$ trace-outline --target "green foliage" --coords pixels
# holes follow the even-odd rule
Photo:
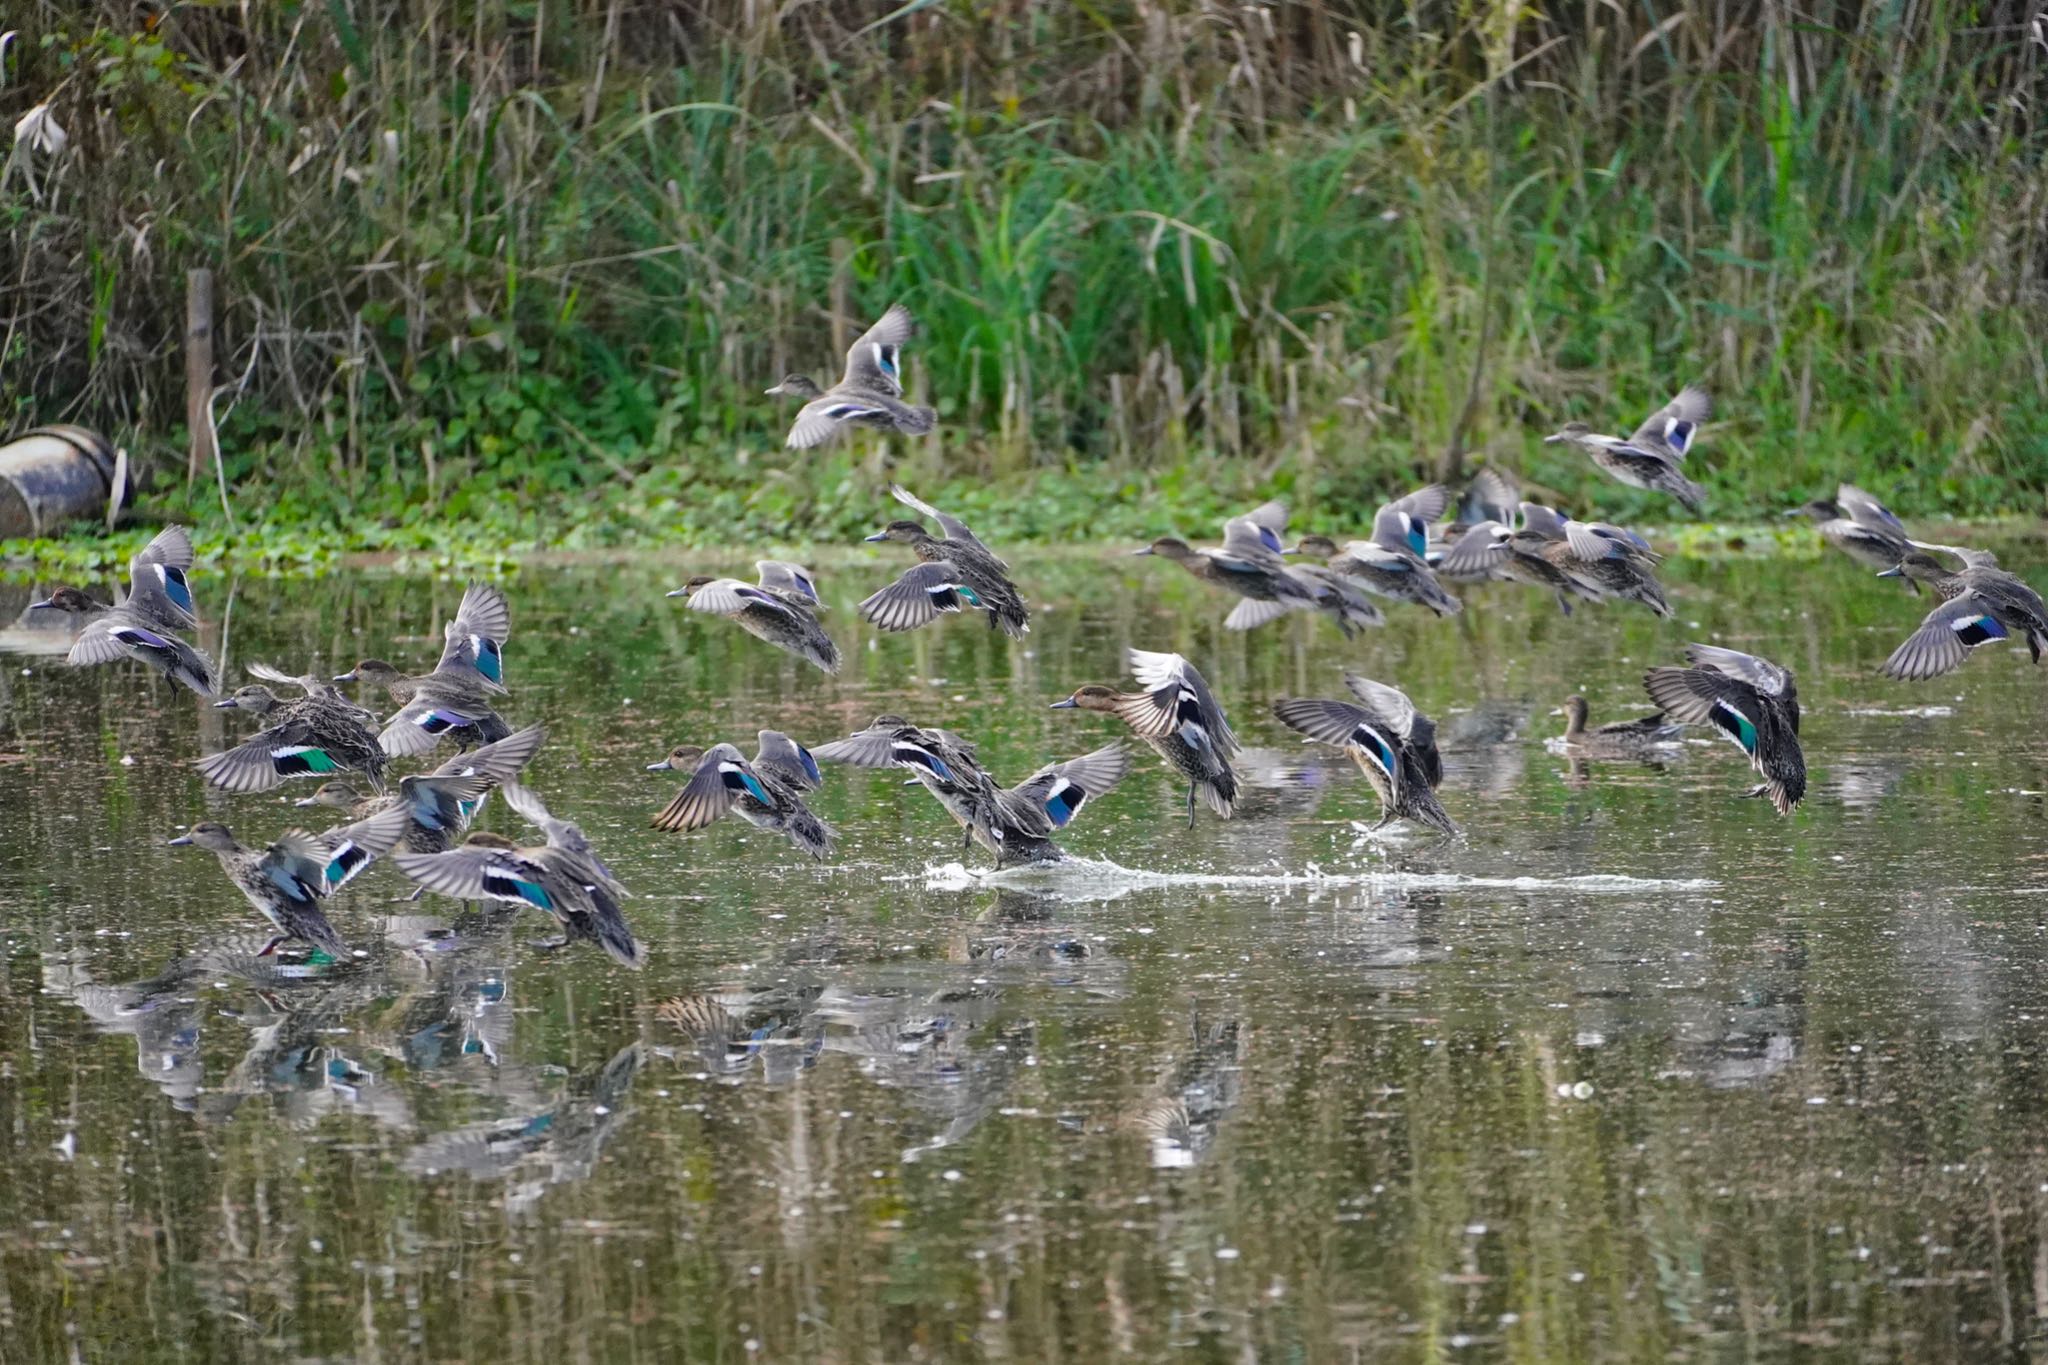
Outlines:
[[[146,459],[182,472],[181,270],[204,264],[220,275],[223,468],[242,522],[324,528],[339,544],[374,545],[378,528],[459,525],[564,544],[844,533],[871,521],[886,468],[866,441],[822,458],[779,449],[789,412],[759,390],[790,368],[823,376],[842,342],[896,297],[926,325],[910,363],[912,394],[940,409],[940,436],[894,453],[901,475],[1038,534],[1150,532],[1276,489],[1339,523],[1469,455],[1503,462],[1552,495],[1620,517],[1668,511],[1536,438],[1570,417],[1625,429],[1688,379],[1714,387],[1722,408],[1695,461],[1716,515],[1755,516],[1852,477],[1914,515],[2039,511],[2048,481],[2048,378],[2039,365],[2044,136],[2018,116],[2030,75],[2022,29],[1984,7],[1823,5],[1811,22],[1608,15],[1594,28],[1470,0],[1434,0],[1398,22],[1365,5],[1313,9],[923,7],[869,31],[869,6],[819,4],[724,27],[701,15],[622,38],[595,0],[494,14],[418,0],[373,15],[338,0],[303,10],[178,9],[145,34],[113,7],[40,32],[1,101],[49,97],[76,140],[0,225],[25,267],[0,358],[14,421],[64,416],[108,427]],[[203,486],[185,507],[157,480],[167,514],[218,516]]]

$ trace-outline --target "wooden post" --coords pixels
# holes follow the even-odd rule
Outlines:
[[[186,415],[190,442],[187,475],[188,485],[217,460],[216,439],[210,412],[215,370],[213,343],[213,278],[211,270],[202,268],[187,272],[186,371]]]

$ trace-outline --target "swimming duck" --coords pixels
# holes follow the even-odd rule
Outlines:
[[[959,519],[935,509],[896,484],[891,491],[897,501],[938,522],[944,538],[935,537],[919,522],[899,518],[865,540],[871,543],[892,541],[909,545],[922,565],[946,565],[944,571],[910,572],[859,604],[862,616],[883,630],[902,630],[924,625],[949,608],[939,603],[946,591],[989,614],[990,629],[1000,629],[1012,639],[1021,639],[1029,630],[1029,613],[1020,593],[1008,576],[1008,566]]]
[[[710,747],[678,745],[662,760],[648,765],[650,771],[676,771],[690,774],[690,780],[652,821],[654,828],[675,832],[700,829],[733,810],[754,826],[780,833],[820,862],[829,855],[836,833],[807,808],[801,794],[823,784],[813,754],[781,732],[764,730],[757,735],[757,755],[751,763],[729,742]]]
[[[1892,569],[1913,550],[1901,521],[1876,498],[1853,485],[1841,483],[1833,500],[1817,499],[1790,510],[1784,515],[1810,518],[1824,541],[1861,563],[1879,570]],[[1909,577],[1906,584],[1917,593],[1918,588]]]
[[[814,448],[854,425],[918,435],[931,432],[937,416],[932,409],[904,403],[899,354],[917,333],[913,317],[903,305],[895,304],[850,347],[842,380],[823,391],[806,376],[791,373],[765,392],[774,395],[806,399],[787,437],[787,447],[798,449]]]
[[[293,829],[263,850],[243,848],[224,825],[203,821],[169,842],[172,847],[196,846],[215,853],[225,873],[253,906],[284,936],[301,939],[337,957],[347,953],[347,947],[318,906],[320,901],[339,889],[377,858],[389,852],[405,834],[407,820],[403,812],[395,809],[314,835]]]
[[[1328,570],[1378,595],[1423,606],[1443,617],[1462,611],[1462,603],[1441,586],[1427,561],[1428,529],[1448,505],[1448,492],[1435,484],[1383,505],[1376,514],[1372,539],[1339,545],[1327,535],[1306,535],[1287,553],[1326,559]]]
[[[823,609],[810,571],[802,566],[782,561],[756,561],[758,583],[750,584],[734,578],[693,577],[685,586],[666,595],[685,597],[690,608],[730,619],[750,634],[778,648],[801,657],[827,673],[836,675],[842,664],[838,648],[819,623],[816,613]]]
[[[1567,718],[1567,727],[1563,736],[1563,746],[1572,756],[1598,758],[1641,758],[1680,742],[1683,728],[1667,721],[1662,712],[1636,719],[1608,723],[1592,729],[1587,728],[1589,708],[1586,698],[1575,694],[1566,699],[1561,709]]]
[[[395,806],[406,809],[410,822],[402,843],[409,853],[443,853],[471,823],[489,791],[515,779],[536,754],[546,738],[545,726],[533,725],[493,743],[454,756],[428,774],[400,777],[397,793],[363,794],[345,780],[331,780],[294,804],[301,807],[321,806],[344,810],[358,820]]]
[[[84,623],[66,659],[73,666],[92,666],[129,658],[143,663],[202,696],[214,696],[218,688],[214,665],[207,655],[175,634],[196,627],[197,619],[188,576],[195,555],[188,534],[182,527],[167,526],[130,560],[130,587],[124,601],[108,609],[76,587],[59,586],[45,599],[30,604],[29,609],[61,610]]]
[[[214,705],[220,709],[239,709],[264,718],[266,726],[240,745],[198,759],[199,768],[207,783],[231,792],[246,794],[270,790],[291,776],[329,776],[344,770],[359,772],[381,793],[388,756],[379,746],[371,713],[344,699],[334,688],[314,677],[294,679],[267,665],[257,664],[250,666],[251,675],[302,688],[305,695],[287,702],[262,683],[246,685]]]
[[[1951,571],[1925,549],[1913,548],[1895,565],[1878,575],[1927,583],[1942,601],[1892,654],[1880,670],[1884,675],[1905,680],[1925,680],[1960,668],[1972,648],[1996,639],[2018,638],[2027,645],[2032,661],[2038,664],[2048,643],[2048,608],[2039,594],[2017,577],[2000,569],[1991,552],[1940,546],[1964,561],[1961,572]]]
[[[1695,514],[1701,509],[1705,490],[1685,477],[1680,468],[1700,426],[1711,413],[1711,399],[1703,388],[1689,385],[1626,439],[1594,432],[1586,423],[1571,422],[1544,440],[1546,444],[1569,443],[1587,451],[1596,465],[1618,481],[1633,487],[1670,494]]]
[[[1132,554],[1157,556],[1175,563],[1195,577],[1221,586],[1242,598],[1223,622],[1228,630],[1249,630],[1296,610],[1318,610],[1327,590],[1287,564],[1275,544],[1278,539],[1272,528],[1247,515],[1226,520],[1221,548],[1194,547],[1178,537],[1162,537]]]
[[[884,716],[859,733],[817,748],[815,758],[867,767],[900,767],[911,773],[963,828],[963,842],[977,842],[996,856],[998,868],[1062,861],[1066,856],[1050,836],[1070,823],[1089,800],[1114,786],[1128,772],[1129,754],[1119,745],[1112,745],[1066,762],[1047,765],[1013,788],[1001,788],[976,759],[973,745],[949,731],[912,726],[900,717]]]
[[[1104,685],[1084,685],[1066,699],[1051,704],[1054,709],[1073,708],[1115,715],[1126,723],[1176,773],[1188,782],[1187,811],[1189,828],[1194,826],[1197,797],[1223,818],[1230,818],[1238,792],[1238,779],[1229,762],[1240,746],[1201,674],[1180,654],[1132,650],[1128,651],[1129,668],[1144,692],[1126,694]]]
[[[1459,833],[1435,795],[1443,775],[1434,722],[1418,712],[1409,698],[1398,689],[1347,671],[1344,680],[1358,703],[1321,699],[1281,699],[1273,704],[1275,717],[1313,741],[1340,747],[1352,756],[1381,800],[1382,812],[1374,830],[1400,817],[1429,826],[1448,836]]]
[[[597,855],[578,825],[553,818],[536,794],[515,782],[501,787],[508,805],[545,833],[545,845],[522,847],[499,835],[473,830],[459,847],[438,854],[396,854],[392,861],[407,876],[432,892],[464,900],[486,899],[532,906],[550,914],[562,928],[565,936],[550,947],[593,940],[620,964],[638,969],[645,956],[618,903],[629,894]]]
[[[1713,724],[1745,751],[1763,782],[1745,794],[1751,797],[1768,796],[1780,815],[1790,814],[1803,798],[1806,785],[1805,764],[1798,736],[1800,713],[1792,672],[1766,659],[1719,647],[1691,643],[1685,653],[1693,667],[1660,666],[1649,669],[1643,679],[1651,700],[1671,719],[1682,724]]]

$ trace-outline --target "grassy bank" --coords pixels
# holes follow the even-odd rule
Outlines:
[[[1096,537],[1202,524],[1251,494],[1280,491],[1330,524],[1361,520],[1389,489],[1476,458],[1500,461],[1559,498],[1625,517],[1667,513],[1535,439],[1567,417],[1628,426],[1686,379],[1704,379],[1724,401],[1697,459],[1716,517],[1754,517],[1850,476],[1915,514],[2039,513],[2048,484],[2048,369],[2041,352],[2048,215],[2042,64],[2018,3],[1907,6],[1724,4],[1710,17],[1644,3],[1536,9],[1474,0],[1298,6],[927,4],[883,20],[865,3],[743,7],[585,0],[534,7],[337,1],[320,7],[176,8],[147,30],[113,3],[40,6],[9,51],[0,116],[47,100],[71,140],[55,157],[17,150],[0,208],[0,414],[11,427],[66,417],[110,429],[152,468],[155,508],[227,527],[311,527],[361,545],[471,531],[489,543],[838,536],[871,526],[890,473],[974,512],[1005,536]],[[854,328],[898,297],[926,321],[910,382],[944,422],[929,442],[798,457],[778,446],[787,414],[759,391],[787,368],[822,374]],[[215,270],[225,510],[211,469],[188,483],[182,346],[185,271]]]

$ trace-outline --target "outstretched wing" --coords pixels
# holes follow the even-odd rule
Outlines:
[[[537,753],[547,737],[545,726],[537,724],[520,730],[505,738],[451,758],[433,771],[433,777],[464,777],[478,774],[495,783],[511,782]]]
[[[963,584],[956,568],[943,560],[914,564],[893,582],[862,601],[857,609],[861,616],[883,631],[901,632],[926,626],[943,614],[959,612]]]
[[[848,350],[842,383],[848,386],[875,389],[897,396],[903,393],[900,366],[900,351],[917,335],[914,317],[901,303],[891,306]]]
[[[760,607],[794,618],[794,609],[772,591],[735,579],[719,579],[702,585],[687,595],[686,603],[692,609],[723,616],[734,616],[751,606]]]
[[[1689,661],[1700,668],[1712,669],[1748,683],[1758,691],[1771,696],[1783,696],[1791,685],[1791,675],[1786,669],[1765,659],[1730,649],[1695,643],[1687,645],[1686,654]]]
[[[773,593],[779,592],[792,593],[806,600],[814,606],[823,606],[815,584],[815,577],[808,568],[791,562],[771,560],[756,561],[759,587]]]
[[[473,670],[491,691],[504,692],[502,648],[511,631],[510,607],[501,590],[489,584],[473,583],[468,586],[455,618],[444,626],[444,649],[436,671]]]
[[[399,802],[363,820],[328,830],[318,838],[325,852],[324,878],[326,889],[330,893],[350,881],[376,858],[389,853],[409,831],[412,821],[411,811]]]
[[[186,629],[197,625],[196,611],[187,575],[194,561],[194,549],[184,527],[172,525],[165,528],[130,560],[129,605],[145,609]]]
[[[1925,680],[1948,673],[1962,666],[1972,648],[1990,641],[2010,638],[2007,629],[1987,610],[1987,604],[1974,593],[1966,593],[1935,608],[1879,669],[1885,676],[1912,681]]]
[[[1007,814],[1022,827],[1055,830],[1065,827],[1091,798],[1111,789],[1127,773],[1130,762],[1128,751],[1120,744],[1113,744],[1075,759],[1042,768],[1017,786],[998,794]]]
[[[1448,489],[1442,484],[1433,484],[1414,491],[1384,505],[1383,510],[1391,509],[1427,524],[1439,520],[1449,503]]]
[[[889,408],[842,394],[831,393],[808,402],[799,411],[786,440],[786,446],[795,449],[808,449],[822,444],[836,436],[847,424],[887,416]]]
[[[1147,691],[1140,697],[1133,698],[1118,713],[1140,736],[1155,737],[1177,732],[1197,747],[1210,747],[1225,758],[1238,752],[1239,746],[1223,712],[1200,673],[1182,655],[1128,650],[1130,672]]]
[[[1380,724],[1402,740],[1408,740],[1416,729],[1418,713],[1411,700],[1399,689],[1348,671],[1344,676],[1347,687],[1374,715]]]
[[[379,744],[386,754],[394,757],[411,756],[430,752],[449,731],[475,725],[496,713],[486,706],[466,704],[458,705],[442,700],[417,698],[388,719],[378,738]]]
[[[695,830],[711,824],[729,811],[738,798],[738,790],[728,785],[721,769],[726,766],[718,751],[729,746],[718,746],[704,756],[686,784],[651,822],[654,828],[672,832]]]
[[[1647,418],[1632,435],[1631,442],[1661,442],[1681,457],[1685,455],[1699,426],[1706,421],[1711,412],[1711,399],[1706,390],[1695,385],[1686,387],[1674,399]]]
[[[857,767],[886,768],[896,764],[895,739],[901,726],[877,726],[860,731],[845,738],[821,745],[812,753],[817,760],[847,763]]]
[[[1510,533],[1498,522],[1486,520],[1472,525],[1460,538],[1443,551],[1435,566],[1440,573],[1455,578],[1488,578],[1505,563],[1512,553],[1508,542]]]
[[[1763,722],[1761,702],[1755,689],[1740,679],[1711,668],[1684,668],[1664,666],[1647,670],[1644,680],[1646,692],[1659,709],[1674,720],[1686,724],[1711,724],[1725,733],[1754,758],[1757,752],[1759,732]]]
[[[1851,484],[1841,483],[1837,490],[1837,503],[1856,523],[1878,530],[1895,532],[1903,536],[1904,528],[1899,518],[1871,494]]]
[[[1340,701],[1324,699],[1284,699],[1274,702],[1273,711],[1278,720],[1312,740],[1341,747],[1360,754],[1383,774],[1392,788],[1398,791],[1400,767],[1398,738],[1387,733],[1373,710]]]

